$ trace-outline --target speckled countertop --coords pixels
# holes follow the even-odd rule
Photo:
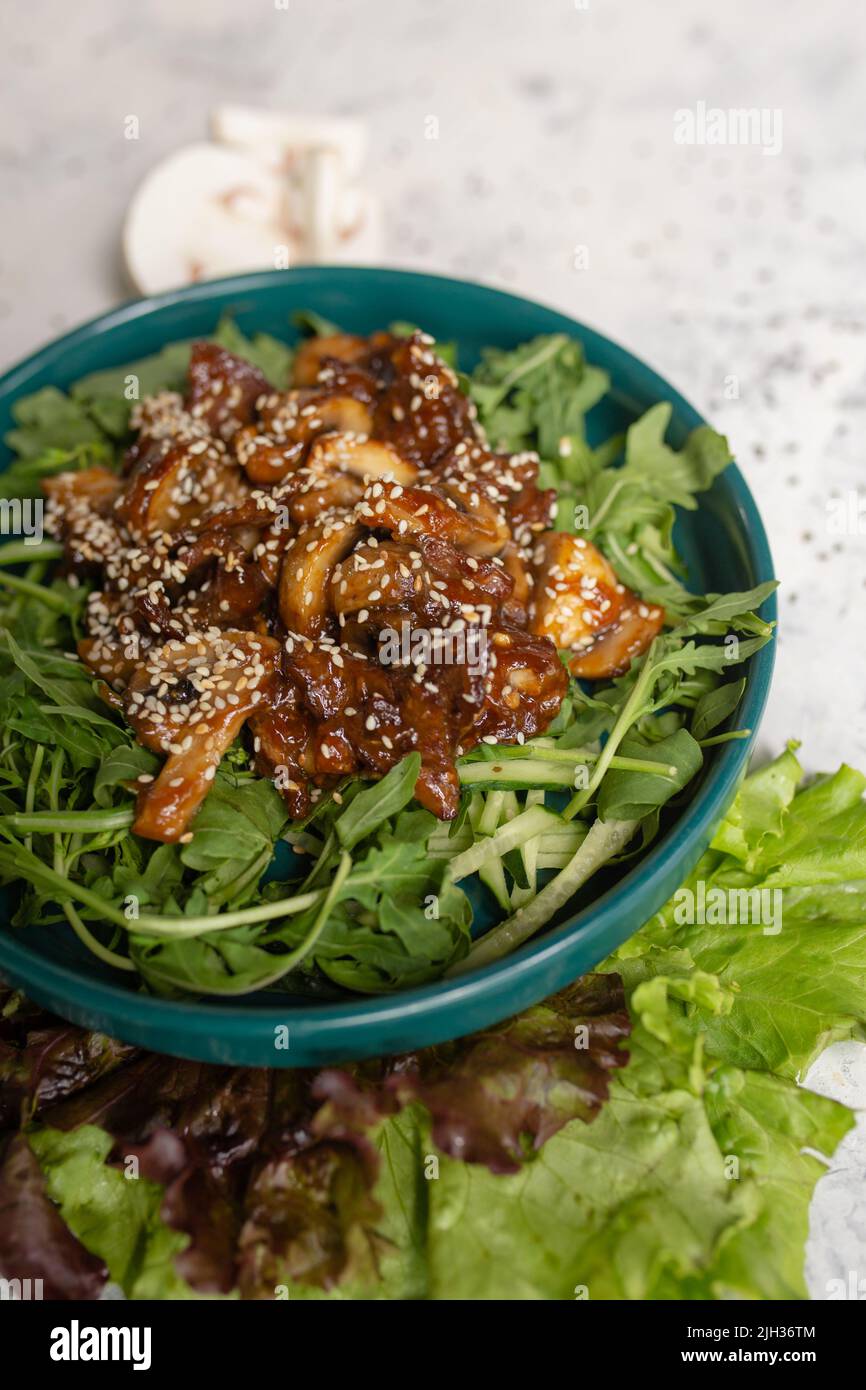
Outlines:
[[[796,736],[809,769],[832,768],[843,758],[866,769],[866,485],[861,451],[866,424],[866,149],[862,99],[866,9],[850,0],[668,1],[653,7],[630,0],[424,0],[77,0],[32,0],[17,9],[0,61],[0,167],[5,207],[0,269],[0,366],[129,294],[120,266],[118,235],[126,203],[145,170],[176,146],[205,136],[208,111],[219,101],[363,116],[373,131],[369,178],[386,206],[386,262],[482,279],[561,306],[648,359],[727,434],[767,522],[782,588],[777,675],[760,742],[765,754]],[[827,1279],[866,1274],[866,1133],[861,1125],[844,1143],[815,1197],[807,1271],[814,1297],[826,1297]],[[780,112],[781,150],[769,154],[759,145],[677,144],[674,112],[698,105]],[[821,1088],[866,1107],[866,1047],[837,1045],[818,1064]],[[140,140],[124,140],[124,116],[139,116]],[[425,139],[430,115],[438,118],[438,140]]]

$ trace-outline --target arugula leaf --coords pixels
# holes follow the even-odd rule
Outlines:
[[[620,754],[625,757],[651,758],[655,761],[669,764],[669,775],[611,769],[600,785],[597,807],[601,821],[637,821],[665,803],[688,784],[701,768],[704,759],[699,745],[686,729],[680,729],[671,736],[652,743],[638,737],[625,738],[620,746]]]
[[[41,496],[41,480],[64,472],[75,471],[94,466],[110,466],[113,461],[113,450],[103,441],[80,444],[70,448],[39,448],[35,438],[33,442],[34,452],[24,454],[11,462],[7,468],[0,473],[0,498],[37,498]],[[38,558],[36,547],[27,559]]]
[[[57,453],[73,452],[102,444],[103,436],[100,428],[90,417],[83,405],[54,387],[47,387],[17,401],[11,408],[16,427],[5,436],[5,443],[25,460],[31,460],[49,453],[54,464]]]
[[[101,763],[94,778],[93,795],[96,806],[107,807],[112,804],[112,793],[126,782],[134,782],[142,774],[154,774],[159,765],[159,760],[155,755],[136,743],[125,743],[113,749]]]
[[[271,860],[275,844],[288,820],[286,805],[270,781],[263,779],[234,783],[229,775],[221,773],[193,822],[193,840],[183,847],[180,856],[183,864],[201,874],[200,887],[207,896],[212,909],[225,904],[240,905],[255,895],[260,877]]]
[[[695,494],[707,489],[715,478],[730,462],[730,451],[726,440],[708,426],[702,425],[691,432],[681,450],[677,451],[668,446],[664,439],[672,413],[671,403],[661,402],[651,408],[632,425],[626,433],[625,462],[618,475],[628,483],[639,482],[644,490],[659,500],[690,509],[696,508]]]
[[[561,446],[569,447],[569,441],[583,443],[585,414],[609,389],[607,373],[586,364],[580,344],[562,334],[538,337],[513,350],[486,349],[470,381],[470,393],[478,409],[480,419],[494,448],[515,452],[536,446],[544,459],[558,459]]]
[[[403,809],[411,799],[421,766],[421,755],[414,751],[405,757],[378,782],[359,792],[336,821],[336,832],[341,845],[346,849],[352,849],[363,839],[372,833],[390,817]]]
[[[710,690],[700,697],[694,709],[691,728],[692,736],[699,742],[710,734],[712,730],[725,721],[739,705],[747,683],[746,677],[725,683]]]

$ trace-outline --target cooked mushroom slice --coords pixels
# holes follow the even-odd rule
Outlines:
[[[45,517],[45,525],[48,533],[64,540],[67,566],[80,574],[96,570],[119,548],[118,528],[112,512],[122,484],[117,475],[98,466],[75,472],[64,473],[43,480],[41,486],[48,499]]]
[[[139,791],[134,831],[145,838],[171,842],[181,839],[212,783],[218,764],[250,714],[272,693],[280,645],[272,639],[233,630],[219,635],[195,633],[150,652],[132,677],[123,698],[124,713],[144,747],[168,756],[157,778]]]
[[[253,737],[256,772],[271,779],[286,802],[294,819],[302,817],[310,808],[310,778],[314,771],[313,742],[315,735],[315,720],[289,700],[282,700],[271,706],[259,707],[249,720],[249,730]]]
[[[535,482],[528,482],[509,501],[506,510],[509,525],[516,540],[522,545],[530,545],[537,534],[553,526],[557,513],[557,494],[555,489],[539,489]]]
[[[260,420],[263,431],[279,439],[307,443],[318,434],[326,430],[363,434],[368,434],[372,424],[372,414],[367,403],[348,392],[328,384],[309,388],[294,389],[284,394],[272,394],[260,402]]]
[[[596,638],[590,647],[574,656],[569,663],[569,669],[574,676],[592,680],[611,678],[627,671],[634,657],[642,653],[662,628],[664,621],[664,609],[658,606],[646,604],[628,590],[628,600],[615,624]]]
[[[235,456],[251,482],[268,485],[279,482],[300,466],[306,451],[306,446],[302,441],[278,440],[263,430],[261,424],[252,424],[238,431],[233,442]]]
[[[476,547],[474,554],[497,555],[511,538],[511,533],[501,507],[472,483],[449,479],[439,484],[444,494],[470,515],[477,528],[489,534],[490,540],[480,548]]]
[[[385,528],[400,537],[426,534],[444,539],[476,556],[495,554],[503,546],[498,529],[491,526],[485,518],[469,515],[460,510],[456,502],[430,486],[404,487],[386,480],[368,487],[355,512],[358,521],[372,529]]]
[[[374,419],[374,435],[393,444],[403,457],[424,466],[431,467],[474,430],[475,406],[459,388],[455,373],[436,356],[422,334],[414,334],[410,337],[395,338],[386,357],[382,374],[384,381],[391,377],[377,404]]]
[[[121,480],[116,474],[105,468],[95,466],[77,471],[61,473],[42,480],[42,489],[63,520],[80,510],[87,512],[88,516],[95,512],[100,515],[107,515],[121,488]]]
[[[372,416],[368,406],[349,395],[335,393],[321,389],[293,391],[284,396],[270,396],[263,402],[259,422],[240,431],[234,441],[235,454],[251,481],[268,484],[279,481],[302,466],[312,442],[324,433],[335,432],[366,437],[372,425]]]
[[[331,606],[337,614],[351,614],[384,607],[392,607],[411,600],[423,585],[418,561],[413,559],[413,551],[409,545],[391,541],[359,544],[335,569],[331,578]]]
[[[330,616],[330,579],[335,566],[346,557],[363,533],[359,526],[340,518],[325,518],[314,526],[305,529],[289,543],[285,551],[280,573],[279,594],[279,609],[282,620],[289,632],[307,636],[317,636],[327,627]]]
[[[532,596],[533,579],[519,546],[513,541],[509,541],[503,548],[500,556],[504,568],[512,582],[512,591],[504,605],[504,611],[509,620],[521,626],[525,625]]]
[[[258,369],[214,343],[198,341],[192,345],[185,405],[194,419],[204,421],[214,434],[225,440],[231,439],[239,429],[251,422],[257,401],[271,391],[270,383]]]
[[[623,605],[626,590],[605,558],[590,541],[561,532],[547,531],[540,535],[533,549],[534,584],[530,615],[530,630],[548,637],[560,648],[578,648],[589,645],[596,635],[616,621]]]
[[[409,485],[416,479],[418,470],[413,464],[407,462],[389,445],[352,434],[327,434],[318,439],[310,451],[307,461],[307,466],[312,474],[321,476],[336,470],[346,471],[362,479],[370,480],[390,478],[402,485]]]
[[[453,619],[462,618],[465,622],[486,624],[512,591],[512,581],[504,567],[495,560],[472,556],[443,538],[425,535],[416,539],[417,550],[412,550],[413,562],[424,585],[416,581],[417,611],[428,616],[430,621],[448,626]],[[442,609],[453,609],[450,615]]]
[[[336,472],[330,475],[307,477],[288,503],[288,512],[292,525],[299,529],[313,524],[325,514],[342,514],[348,518],[364,492],[364,482],[348,473]]]
[[[419,803],[441,819],[453,819],[459,810],[460,800],[459,779],[453,756],[454,722],[451,716],[451,688],[459,684],[454,671],[440,668],[429,673],[427,689],[411,680],[407,681],[401,704],[402,724],[413,731],[414,745],[421,754],[423,763],[413,792]]]
[[[135,467],[116,506],[116,514],[136,536],[150,536],[180,529],[210,511],[216,503],[232,506],[239,505],[247,493],[247,485],[235,461],[230,459],[218,440],[202,441],[176,443],[161,454],[151,454]]]
[[[351,334],[339,334],[313,337],[303,342],[299,348],[294,359],[293,374],[294,383],[299,386],[312,386],[318,381],[320,372],[327,358],[334,358],[349,363],[361,361],[369,354],[370,346],[368,340]]]
[[[98,677],[114,690],[123,690],[131,677],[141,662],[142,656],[139,640],[122,642],[109,640],[101,636],[84,638],[77,643],[77,650],[81,661]]]
[[[191,414],[179,392],[163,391],[135,403],[130,416],[130,428],[137,432],[137,438],[126,451],[124,458],[124,473],[130,473],[136,465],[153,455],[159,455],[172,443],[193,443],[203,440],[208,443],[214,438],[206,421]]]
[[[533,636],[520,629],[503,626],[486,631],[487,673],[483,705],[474,720],[471,732],[462,737],[463,746],[467,747],[485,737],[493,736],[497,741],[514,742],[533,737],[544,730],[558,711],[568,688],[568,678],[554,646],[548,639]]]

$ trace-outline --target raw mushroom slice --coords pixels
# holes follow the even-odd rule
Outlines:
[[[168,842],[180,841],[211,786],[218,765],[251,713],[272,693],[280,644],[270,638],[236,630],[217,635],[212,632],[191,634],[184,640],[173,640],[149,654],[132,677],[123,696],[124,713],[142,745],[167,757],[158,777],[139,791],[133,830],[145,838]]]
[[[379,259],[380,221],[378,205],[363,189],[360,182],[367,146],[367,132],[364,123],[354,119],[269,112],[234,106],[222,106],[212,114],[212,129],[216,140],[250,154],[291,186],[294,214],[304,233],[301,248],[304,261],[331,263],[345,254],[346,243],[354,249],[350,259],[357,265],[359,258]]]
[[[154,294],[196,281],[263,267],[274,268],[274,247],[286,246],[290,263],[295,260],[302,244],[302,226],[291,218],[287,183],[248,153],[202,142],[177,150],[150,171],[138,188],[128,209],[123,232],[123,254],[131,280],[143,294]]]
[[[264,111],[225,103],[211,113],[211,127],[214,139],[224,145],[255,153],[264,158],[272,157],[276,169],[284,169],[295,162],[301,153],[312,148],[327,148],[338,152],[347,175],[358,177],[362,171],[367,147],[366,128],[362,122],[351,118]]]

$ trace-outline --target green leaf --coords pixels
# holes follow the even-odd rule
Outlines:
[[[482,361],[470,380],[470,392],[493,446],[514,451],[536,447],[544,459],[560,459],[560,448],[582,445],[585,415],[609,388],[608,374],[586,364],[580,344],[561,334],[538,337],[512,350],[488,349],[482,354]]]
[[[712,848],[721,850],[751,867],[755,852],[766,837],[777,833],[781,828],[784,813],[794,796],[803,771],[793,752],[797,745],[789,744],[788,749],[771,763],[759,769],[748,778],[727,815],[716,831],[712,843]]]
[[[684,728],[669,737],[652,743],[635,736],[624,739],[619,748],[619,755],[669,764],[671,770],[668,776],[645,772],[633,772],[610,769],[600,785],[597,804],[599,817],[604,821],[639,820],[683,789],[702,767],[703,755],[693,736]]]
[[[592,1125],[572,1123],[547,1142],[538,1158],[513,1176],[494,1178],[482,1169],[443,1158],[431,1190],[429,1250],[431,1297],[450,1300],[800,1298],[806,1295],[802,1271],[809,1199],[823,1165],[800,1149],[801,1143],[830,1153],[853,1121],[845,1109],[776,1078],[755,1078],[733,1068],[716,1069],[702,1059],[700,1045],[679,1026],[682,1005],[669,997],[665,1042],[658,1039],[658,998],[653,999],[654,1032],[639,1009],[630,1043],[631,1061],[612,1083],[610,1100]]]
[[[256,333],[250,338],[242,332],[231,318],[223,318],[212,339],[218,344],[258,368],[275,388],[285,391],[289,384],[294,350],[286,344],[265,333]]]
[[[389,817],[402,810],[412,798],[421,766],[421,755],[414,751],[402,759],[382,780],[359,792],[341,814],[336,823],[336,831],[341,845],[346,849],[351,849],[381,826]]]
[[[34,459],[48,451],[73,451],[85,446],[100,445],[103,440],[102,431],[91,419],[84,406],[54,387],[44,387],[39,391],[17,401],[11,408],[15,426],[4,438],[10,449],[26,459]]]
[[[797,790],[803,772],[790,750],[746,780],[713,840],[713,846],[684,885],[638,937],[617,952],[610,963],[633,983],[670,972],[673,958],[681,975],[696,969],[716,976],[731,1002],[728,1013],[709,1013],[698,1001],[689,1015],[690,1028],[702,1031],[708,1053],[734,1065],[771,1071],[786,1077],[801,1076],[824,1047],[836,1040],[866,1036],[866,778],[846,767]]]
[[[163,1188],[142,1178],[129,1179],[105,1162],[114,1146],[113,1138],[95,1125],[86,1125],[67,1133],[48,1128],[34,1130],[29,1141],[41,1164],[51,1198],[57,1203],[65,1222],[87,1248],[104,1260],[112,1280],[120,1285],[131,1299],[165,1298],[186,1299],[199,1297],[174,1271],[174,1257],[188,1244],[188,1237],[167,1227],[160,1218]]]
[[[142,774],[154,774],[160,764],[158,758],[138,744],[130,743],[114,748],[103,761],[95,776],[93,787],[94,800],[98,806],[105,807],[112,805],[112,792],[126,781],[133,782]]]
[[[108,435],[120,441],[128,434],[130,413],[136,401],[163,391],[183,392],[185,386],[190,350],[189,342],[177,342],[169,344],[156,354],[122,366],[92,373],[79,380],[72,388],[71,397],[77,408],[86,411]]]
[[[692,737],[699,742],[729,717],[739,704],[746,686],[746,678],[742,677],[738,680],[726,683],[708,691],[700,698],[694,710],[691,728]]]

